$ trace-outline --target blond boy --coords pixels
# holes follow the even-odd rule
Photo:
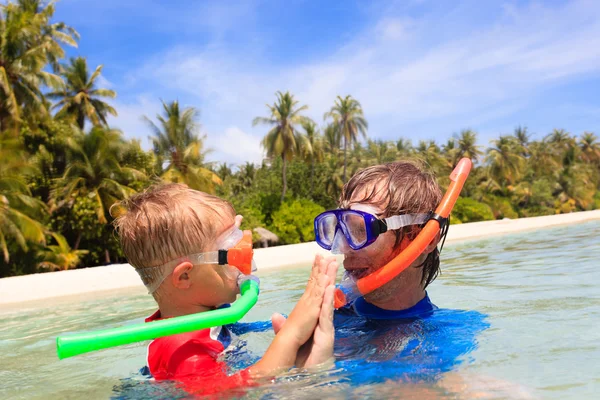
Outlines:
[[[209,311],[234,301],[239,293],[238,284],[241,272],[233,266],[198,262],[211,258],[205,255],[235,247],[241,236],[240,226],[242,218],[236,215],[230,203],[217,197],[193,190],[182,184],[166,184],[152,188],[121,203],[127,211],[115,220],[118,236],[127,259],[140,275],[144,283],[158,304],[158,309],[146,322]],[[168,379],[201,382],[200,387],[220,390],[227,388],[252,384],[260,378],[269,377],[294,365],[300,349],[303,366],[320,363],[332,356],[333,342],[333,294],[337,264],[333,258],[326,259],[317,256],[305,291],[284,326],[278,333],[260,361],[247,369],[230,376],[226,372],[226,366],[218,359],[231,342],[231,335],[225,326],[159,338],[152,341],[148,347],[148,370],[156,380]]]

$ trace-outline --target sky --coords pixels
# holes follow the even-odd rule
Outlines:
[[[259,143],[268,130],[265,126],[252,127],[253,117],[269,115],[266,105],[274,103],[276,91],[291,91],[299,102],[309,106],[306,114],[324,127],[323,115],[331,108],[337,96],[353,95],[361,104],[369,124],[368,137],[373,139],[396,140],[402,137],[414,141],[434,139],[442,143],[465,128],[476,130],[480,146],[488,146],[490,140],[524,125],[539,140],[556,127],[578,135],[587,130],[600,135],[600,2],[595,0],[567,1],[454,1],[430,0],[376,1],[335,0],[327,1],[239,1],[59,0],[55,17],[73,27],[82,35],[77,49],[68,49],[68,56],[86,56],[90,67],[105,65],[98,86],[115,90],[119,94],[112,103],[119,113],[109,124],[124,131],[125,137],[140,139],[144,148],[150,149],[150,131],[141,116],[155,117],[161,110],[161,101],[178,100],[184,106],[200,109],[201,134],[206,134],[206,144],[213,150],[207,160],[239,165],[247,161],[260,162],[265,154]]]

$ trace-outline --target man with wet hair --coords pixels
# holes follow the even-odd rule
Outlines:
[[[379,234],[373,242],[359,249],[353,249],[341,233],[337,231],[332,251],[344,254],[344,268],[349,278],[359,279],[370,274],[384,266],[402,252],[419,233],[430,212],[436,209],[442,198],[442,192],[434,176],[415,161],[400,161],[366,168],[355,174],[345,185],[340,196],[339,205],[341,209],[357,210],[370,214],[381,220],[397,216],[411,217],[399,229],[388,229],[385,233]],[[437,247],[440,238],[439,233],[417,259],[405,270],[386,284],[343,308],[340,312],[375,317],[380,314],[390,317],[401,318],[408,314],[412,315],[424,313],[436,309],[427,296],[426,288],[440,273],[440,253]],[[359,228],[348,226],[350,230]]]
[[[440,251],[437,246],[442,238],[439,232],[411,265],[387,283],[367,294],[353,299],[335,312],[334,324],[336,329],[335,352],[338,363],[354,387],[376,383],[388,384],[392,379],[406,382],[436,382],[459,365],[463,356],[477,347],[476,336],[489,326],[484,315],[476,311],[440,309],[431,302],[426,290],[440,273]],[[317,240],[321,246],[344,256],[344,280],[356,281],[382,268],[407,248],[420,232],[442,200],[442,191],[433,174],[429,172],[421,162],[409,160],[372,166],[359,171],[346,183],[340,196],[338,209],[324,213],[316,218]]]

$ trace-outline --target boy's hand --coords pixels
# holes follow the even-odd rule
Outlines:
[[[294,366],[300,349],[313,335],[318,324],[322,325],[312,343],[305,346],[308,350],[304,350],[307,354],[306,359],[298,361],[305,363],[310,359],[317,363],[331,356],[333,345],[333,328],[331,322],[333,311],[333,286],[335,282],[335,272],[338,268],[334,258],[325,260],[322,256],[316,256],[306,289],[283,326],[278,326],[278,332],[262,359],[248,369],[252,378],[261,378],[276,373],[282,369]],[[327,304],[323,307],[324,298],[327,292]]]
[[[312,335],[319,320],[325,292],[325,289],[332,283],[330,278],[327,273],[328,262],[322,256],[317,255],[313,264],[310,277],[305,291],[291,313],[286,323],[278,333],[283,335],[294,341],[299,347],[306,343]]]
[[[315,273],[315,265],[319,274],[326,274],[329,278],[329,284],[326,288],[320,313],[318,323],[312,337],[303,345],[298,352],[295,364],[299,368],[317,365],[322,363],[331,358],[333,354],[334,336],[333,316],[334,308],[333,304],[336,277],[338,266],[335,257],[324,258],[318,255],[316,255],[311,276]],[[272,316],[273,329],[276,334],[281,330],[286,322],[285,317],[277,313]]]

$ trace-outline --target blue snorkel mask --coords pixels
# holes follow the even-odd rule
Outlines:
[[[382,219],[369,212],[355,209],[336,209],[323,212],[314,219],[314,227],[316,242],[323,248],[330,251],[334,254],[343,254],[350,250],[359,250],[372,244],[380,234],[412,225],[420,225],[426,222],[430,218],[430,213],[397,215]],[[372,207],[360,205],[361,208],[375,211]]]

